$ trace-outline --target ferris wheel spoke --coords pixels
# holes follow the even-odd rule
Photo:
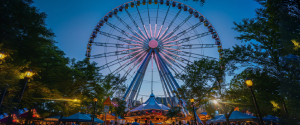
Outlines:
[[[181,45],[177,48],[180,50],[181,49],[192,49],[207,48],[211,48],[218,47],[218,45],[214,44],[189,44],[187,45]]]
[[[165,61],[172,66],[172,64],[168,61],[170,60],[167,60],[162,54],[158,54],[162,57],[163,60],[164,58],[164,62]]]
[[[169,52],[171,51],[165,50],[162,51],[169,53],[168,54],[173,57],[175,57],[173,58],[183,63],[187,64],[190,62],[192,62],[188,60],[179,56],[176,54],[174,54],[175,51]],[[176,52],[177,52],[178,51],[176,51]],[[185,62],[186,60],[186,63]]]
[[[191,41],[192,40],[200,38],[205,36],[210,35],[210,32],[206,32],[204,33],[198,34],[188,37],[177,40],[167,41],[169,42],[165,42],[162,44],[168,44],[169,43],[176,42],[176,44],[180,44]]]
[[[202,58],[198,58],[201,57],[213,59],[217,59],[216,58],[208,56],[207,56],[200,54],[194,53],[183,51],[177,51],[176,54],[178,55],[190,57],[198,59],[204,59]],[[194,57],[196,56],[200,56],[198,57]],[[192,56],[193,54],[194,56]]]
[[[144,24],[144,28],[146,31],[146,33],[149,39],[151,39],[151,38],[148,32],[146,27],[145,26]],[[152,25],[150,24],[149,24],[150,26]]]
[[[131,61],[140,55],[144,53],[140,53],[138,54],[137,54],[124,63],[123,65],[129,62],[130,61]]]
[[[188,64],[192,62],[190,61],[189,60],[182,57],[181,57],[170,55],[172,57],[179,62],[183,63],[184,64]],[[182,65],[179,63],[178,63],[178,64]],[[184,67],[184,66],[183,65],[183,67]]]
[[[135,33],[138,34],[139,37],[142,38],[145,42],[146,39],[142,36],[140,35],[143,33],[138,33],[134,30]],[[139,30],[139,32],[140,32],[140,31]]]
[[[161,51],[162,55],[166,56],[168,58],[172,60],[170,62],[174,65],[181,69],[182,71],[183,69],[179,66],[177,65],[177,61],[173,58],[171,57],[167,54]],[[176,70],[177,70],[177,69],[176,68]]]
[[[118,51],[109,52],[95,55],[92,55],[92,57],[97,58],[108,57],[112,56],[116,56],[120,55],[129,54],[129,50],[138,50],[142,48],[143,47],[136,47],[134,48],[126,49]]]
[[[143,57],[145,57],[146,53],[145,51],[144,54],[143,54],[136,60],[135,61],[130,67],[130,69],[133,64],[135,66],[133,68],[138,65],[135,64],[137,64],[139,60]]]
[[[141,44],[120,44],[108,43],[94,42],[95,45],[98,46],[110,47],[121,48],[129,48],[130,46],[135,47],[140,46],[144,46]]]
[[[143,34],[146,39],[149,39],[147,37],[142,30],[138,27],[139,31]]]
[[[126,28],[134,34],[133,29],[131,29],[131,27],[121,18],[116,14],[115,15],[115,16]],[[127,11],[126,8],[125,10]]]
[[[164,25],[166,18],[168,14],[169,10],[171,6],[169,6],[169,7],[166,14],[163,22],[162,25]]]
[[[168,28],[167,32],[169,30],[172,25],[179,15],[182,9],[179,9],[179,10],[175,16],[172,20],[168,27],[166,28]]]
[[[112,38],[123,42],[131,44],[131,41],[129,40],[125,40],[127,39],[116,35],[114,35],[106,32],[100,31],[99,30],[99,34]]]
[[[149,24],[150,30],[151,38],[153,38],[152,29],[151,24]]]
[[[150,4],[147,3],[148,15],[149,21],[149,25],[150,23],[150,18],[149,9],[148,5]]]
[[[121,66],[117,69],[115,69],[112,73],[115,75],[119,73],[125,68],[129,65],[133,63],[133,61],[130,62],[125,65]]]
[[[183,35],[184,35],[189,32],[193,30],[202,24],[204,23],[200,22],[194,25],[179,33],[178,33],[174,39],[175,40]]]
[[[135,58],[138,57],[140,54],[143,54],[143,53],[140,53],[134,56],[134,57],[131,57],[131,58],[130,57],[128,61],[126,61],[123,65],[120,66],[123,67],[124,66],[124,68],[120,68],[117,70],[118,71],[118,70],[120,71],[123,70],[126,67],[131,64],[131,65],[134,64],[134,62],[136,62],[138,59]],[[144,55],[146,52],[144,52]],[[142,57],[141,55],[140,57]],[[136,59],[135,61],[134,59]],[[128,63],[129,62],[129,63]]]
[[[171,39],[177,35],[174,35],[166,39],[163,39],[162,42],[163,43]]]
[[[107,25],[121,33],[131,39],[132,39],[134,38],[127,35],[130,34],[125,31],[121,29],[117,26],[115,26],[115,25],[108,22],[106,22]]]
[[[159,36],[160,33],[163,25],[162,24],[160,31],[159,29],[158,37],[159,35],[158,39],[159,39],[163,36],[161,35]],[[165,31],[161,34],[164,34],[167,29],[165,29]]]
[[[192,14],[190,15],[183,21],[175,28],[174,27],[173,33],[170,34],[171,37],[176,31],[180,29],[180,27],[188,21],[192,16]]]
[[[175,67],[173,67],[172,63],[170,61],[166,59],[166,57],[163,54],[160,54],[160,55],[163,58],[162,60],[163,60],[168,63],[167,66],[169,66],[176,74],[178,71]],[[175,71],[175,70],[177,70]],[[174,68],[174,69],[173,68]],[[175,70],[174,69],[175,69]],[[177,72],[176,72],[177,71]]]
[[[131,15],[126,8],[125,10],[127,14],[130,18],[136,27],[137,29],[138,27],[138,26],[134,19],[133,19]]]
[[[166,35],[159,40],[164,40],[166,36],[170,35],[173,31],[170,32]],[[161,35],[163,36],[165,32]],[[168,29],[167,27],[166,31]]]
[[[127,65],[124,65],[117,69],[121,69],[119,70],[115,70],[119,72],[125,68],[129,65],[131,64],[131,65],[127,71],[130,70],[128,74],[132,71],[132,69],[134,69],[134,67],[138,66],[134,64],[138,63],[136,62],[138,61],[148,53],[144,52],[144,54],[142,54],[138,59],[134,58],[136,59],[132,61],[131,59],[131,62],[126,64]],[[132,62],[134,63],[131,63]],[[133,64],[133,67],[132,66]],[[131,67],[132,67],[132,68],[131,68]]]
[[[159,9],[159,5],[158,3],[157,14],[156,19],[156,23],[157,25],[158,15]]]
[[[128,59],[130,59],[130,56],[126,57],[128,58],[122,58],[124,59],[119,58],[117,59],[107,63],[103,65],[99,66],[99,70],[102,70],[107,68],[111,66],[113,66]],[[117,63],[117,61],[118,61],[118,62]]]
[[[147,32],[146,28],[145,30],[145,25],[142,19],[141,15],[137,6],[136,7],[136,8],[138,12],[140,19],[144,28],[145,32]],[[151,39],[149,38],[148,38],[145,36],[147,39]],[[139,27],[139,29],[140,29],[140,28]]]

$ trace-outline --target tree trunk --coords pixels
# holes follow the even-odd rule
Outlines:
[[[232,108],[229,113],[230,114],[227,114],[226,110],[224,114],[226,119],[226,124],[229,125],[230,125],[230,123],[229,118],[231,114],[234,110],[233,106]]]

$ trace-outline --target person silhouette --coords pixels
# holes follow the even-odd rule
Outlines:
[[[150,125],[155,125],[151,122],[153,121],[150,121]]]
[[[149,125],[147,122],[147,120],[145,120],[145,124],[143,125]]]
[[[140,125],[137,121],[137,119],[134,120],[136,121],[131,124],[133,125]]]

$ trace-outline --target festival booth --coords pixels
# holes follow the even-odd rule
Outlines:
[[[47,124],[51,124],[54,125],[59,124],[59,120],[61,117],[61,115],[55,115],[57,116],[52,116],[46,117],[43,121],[43,123]]]
[[[29,114],[31,114],[32,115],[30,119],[29,118],[30,122],[29,120],[30,124],[32,122],[37,124],[41,124],[39,123],[43,122],[43,118],[37,113],[36,109],[30,109],[31,111],[31,113],[29,113],[29,110],[19,115],[20,121],[21,124],[25,124],[25,122]]]
[[[272,122],[278,123],[280,120],[278,117],[270,115],[268,115],[262,118],[264,122],[265,121],[269,122],[274,123]]]
[[[232,122],[238,122],[243,121],[241,122],[246,121],[257,121],[257,118],[253,116],[248,115],[238,111],[233,111],[229,118],[229,121]],[[222,122],[226,122],[226,119],[224,115],[221,116],[213,121],[211,122],[215,123]]]
[[[7,125],[10,118],[9,119],[9,115],[1,119],[0,120],[0,124],[3,125]],[[17,118],[15,114],[10,115],[12,116],[12,121],[11,119],[12,123],[13,124],[18,124],[19,123],[19,119]]]
[[[59,121],[66,122],[74,122],[78,123],[83,122],[92,122],[91,114],[86,114],[79,112],[77,113],[72,115],[68,117],[64,117],[60,119],[59,120]],[[103,121],[97,118],[95,118],[94,121],[96,123],[104,123]]]

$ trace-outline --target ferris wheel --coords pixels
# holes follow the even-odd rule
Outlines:
[[[180,87],[173,75],[181,74],[185,72],[185,67],[190,64],[195,60],[206,58],[215,59],[222,58],[222,46],[220,38],[217,32],[211,23],[201,13],[187,5],[176,1],[162,0],[135,0],[123,4],[109,11],[96,25],[89,38],[86,55],[90,59],[94,59],[100,66],[101,73],[114,74],[120,74],[123,79],[128,79],[129,86],[122,100],[131,101],[136,100],[139,94],[141,86],[146,77],[145,75],[148,70],[152,71],[152,83],[153,81],[153,71],[157,74],[159,81],[162,85],[164,94],[167,99],[167,103],[171,103],[171,98],[175,96],[174,92]]]

